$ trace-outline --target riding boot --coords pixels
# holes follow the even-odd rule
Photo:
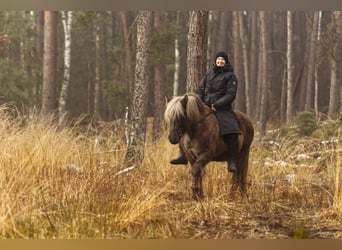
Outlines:
[[[177,165],[180,164],[187,164],[188,162],[188,160],[187,160],[183,149],[179,146],[179,154],[177,158],[170,160],[170,163],[173,164]]]
[[[227,167],[229,172],[233,172],[233,173],[237,172],[237,159],[239,151],[238,144],[238,134],[227,134],[223,136],[224,141],[226,144],[228,148],[227,152],[228,156],[228,162],[227,160],[228,165]]]

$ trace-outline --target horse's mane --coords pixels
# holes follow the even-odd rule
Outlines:
[[[203,113],[204,105],[196,94],[192,93],[188,93],[186,94],[182,96],[176,96],[171,99],[168,103],[164,114],[164,118],[167,124],[173,123],[176,119],[185,118],[185,117],[190,121],[198,121]],[[188,99],[187,101],[186,110],[185,110],[181,101],[185,96],[186,95],[187,95]]]

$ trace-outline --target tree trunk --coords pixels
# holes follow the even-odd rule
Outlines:
[[[127,86],[128,93],[132,93],[133,91],[133,77],[132,66],[133,68],[131,57],[132,59],[132,55],[129,43],[129,28],[127,18],[127,13],[124,11],[119,11],[120,15],[122,27],[124,43],[124,54],[123,59],[124,61],[123,65],[125,69],[125,74],[127,81]]]
[[[234,11],[233,16],[233,25],[234,31],[233,29],[234,58],[234,70],[238,80],[238,90],[237,95],[235,101],[235,108],[243,112],[245,112],[245,104],[244,100],[245,92],[243,76],[243,71],[241,65],[241,48],[240,43],[241,45],[240,38],[240,29],[239,16],[238,11]]]
[[[328,115],[330,116],[337,112],[338,108],[338,104],[340,91],[340,76],[339,78],[341,63],[341,56],[342,48],[341,44],[342,34],[342,12],[340,11],[334,11],[332,19],[335,28],[337,41],[334,45],[333,51],[333,55],[331,61],[331,73],[330,90],[330,94]]]
[[[193,92],[196,88],[205,74],[206,70],[206,63],[207,41],[208,19],[208,11],[189,11],[189,25],[188,38],[187,61],[187,92]]]
[[[42,114],[46,115],[50,114],[54,112],[56,108],[56,78],[57,56],[57,21],[58,11],[45,11],[44,14],[45,23],[44,32],[44,46],[43,69],[43,77],[42,100]]]
[[[125,158],[126,162],[136,162],[139,166],[142,162],[144,155],[144,148],[146,132],[147,101],[148,100],[149,70],[150,52],[152,29],[152,11],[139,11],[137,19],[137,39],[136,56],[135,79],[134,91],[132,107],[132,113],[130,121],[131,127],[129,142]]]
[[[36,38],[37,36],[36,45],[36,59],[39,65],[42,65],[43,61],[42,60],[44,53],[43,55],[44,45],[44,11],[37,11],[36,14]],[[33,94],[34,96],[34,102],[36,106],[40,103],[41,97],[40,93],[41,89],[42,77],[42,71],[38,69],[35,73],[35,77],[37,80],[34,86]]]
[[[156,34],[156,42],[158,44],[157,48],[161,50],[157,52],[158,56],[156,59],[156,64],[154,68],[154,104],[153,135],[153,140],[154,140],[160,137],[162,130],[163,119],[163,115],[165,108],[166,84],[167,76],[167,72],[165,60],[167,57],[165,45],[160,44],[162,40],[163,36],[167,31],[166,27],[167,11],[158,11],[154,13],[154,22]]]
[[[259,124],[259,132],[260,136],[259,140],[263,138],[266,132],[267,114],[268,91],[267,65],[267,50],[268,46],[267,41],[267,36],[266,19],[265,21],[266,16],[265,11],[260,11],[259,15],[260,17],[260,24],[261,28],[260,33],[260,38],[262,46],[262,70],[261,75],[262,73],[261,82],[262,85],[261,90],[262,90],[261,95],[260,111]]]
[[[250,95],[251,97],[250,89],[249,64],[248,47],[247,36],[244,24],[244,16],[242,11],[238,11],[239,19],[239,28],[240,38],[242,46],[243,63],[244,75],[245,90],[246,110],[247,116],[252,116],[251,107]]]
[[[287,100],[286,117],[286,121],[288,124],[291,120],[294,112],[293,105],[293,92],[294,88],[293,77],[293,42],[292,44],[293,38],[292,39],[293,31],[293,20],[292,13],[291,11],[287,11]]]
[[[179,35],[178,32],[175,36],[175,49],[174,47],[175,65],[174,78],[173,87],[173,96],[178,96],[179,94],[179,89],[180,81],[179,83],[180,67],[180,56],[179,39]],[[176,24],[178,28],[179,23],[180,25],[179,18],[180,18],[179,15],[180,15],[179,11],[177,11],[176,18]]]
[[[229,29],[228,25],[229,25],[228,19],[229,13],[228,11],[220,11],[218,27],[217,44],[217,51],[214,51],[215,54],[218,51],[227,51],[228,53],[228,47],[231,46],[228,41],[228,34]],[[213,56],[215,55],[214,53]]]
[[[313,26],[311,34],[310,43],[310,48],[308,66],[308,71],[307,86],[306,91],[305,106],[305,110],[309,110],[308,111],[313,109],[313,96],[314,80],[313,78],[314,74],[315,58],[316,44],[318,25],[318,17],[319,11],[315,11],[314,14]]]
[[[314,72],[315,86],[315,91],[314,106],[316,114],[317,116],[319,112],[318,101],[319,92],[318,75],[318,70],[320,62],[319,60],[317,60],[316,60],[315,65],[315,70],[314,68],[315,74]],[[319,11],[318,23],[317,40],[318,45],[320,41],[321,31],[321,21],[322,11]],[[319,58],[319,55],[320,49],[317,49],[316,53],[316,57],[317,59]]]
[[[101,30],[99,21],[100,17],[98,13],[97,18],[95,25],[95,33],[96,31],[95,38],[95,49],[96,47],[95,56],[95,81],[94,108],[94,116],[99,119],[101,116],[101,108],[102,94],[101,73],[101,45],[100,30]]]
[[[71,51],[71,32],[72,24],[73,12],[71,11],[62,11],[62,20],[64,31],[64,42],[65,46],[64,51],[64,74],[63,81],[60,93],[59,100],[58,110],[59,116],[59,122],[60,126],[63,122],[65,117],[65,109],[68,92],[68,88],[70,80],[70,73]]]
[[[257,15],[256,11],[252,11],[251,14],[251,35],[250,42],[251,40],[250,47],[250,95],[250,111],[253,117],[256,118],[256,102],[257,82],[258,84],[257,77],[257,66],[258,58],[257,43],[258,45],[257,38]]]

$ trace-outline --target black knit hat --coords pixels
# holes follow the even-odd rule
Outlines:
[[[228,56],[226,52],[222,51],[219,52],[218,51],[215,57],[215,62],[217,58],[220,57],[224,58],[227,64],[228,62],[229,64]]]

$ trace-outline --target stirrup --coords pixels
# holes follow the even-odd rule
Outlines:
[[[233,162],[229,162],[228,165],[228,171],[234,173],[238,172],[237,171],[236,163],[232,161]]]

